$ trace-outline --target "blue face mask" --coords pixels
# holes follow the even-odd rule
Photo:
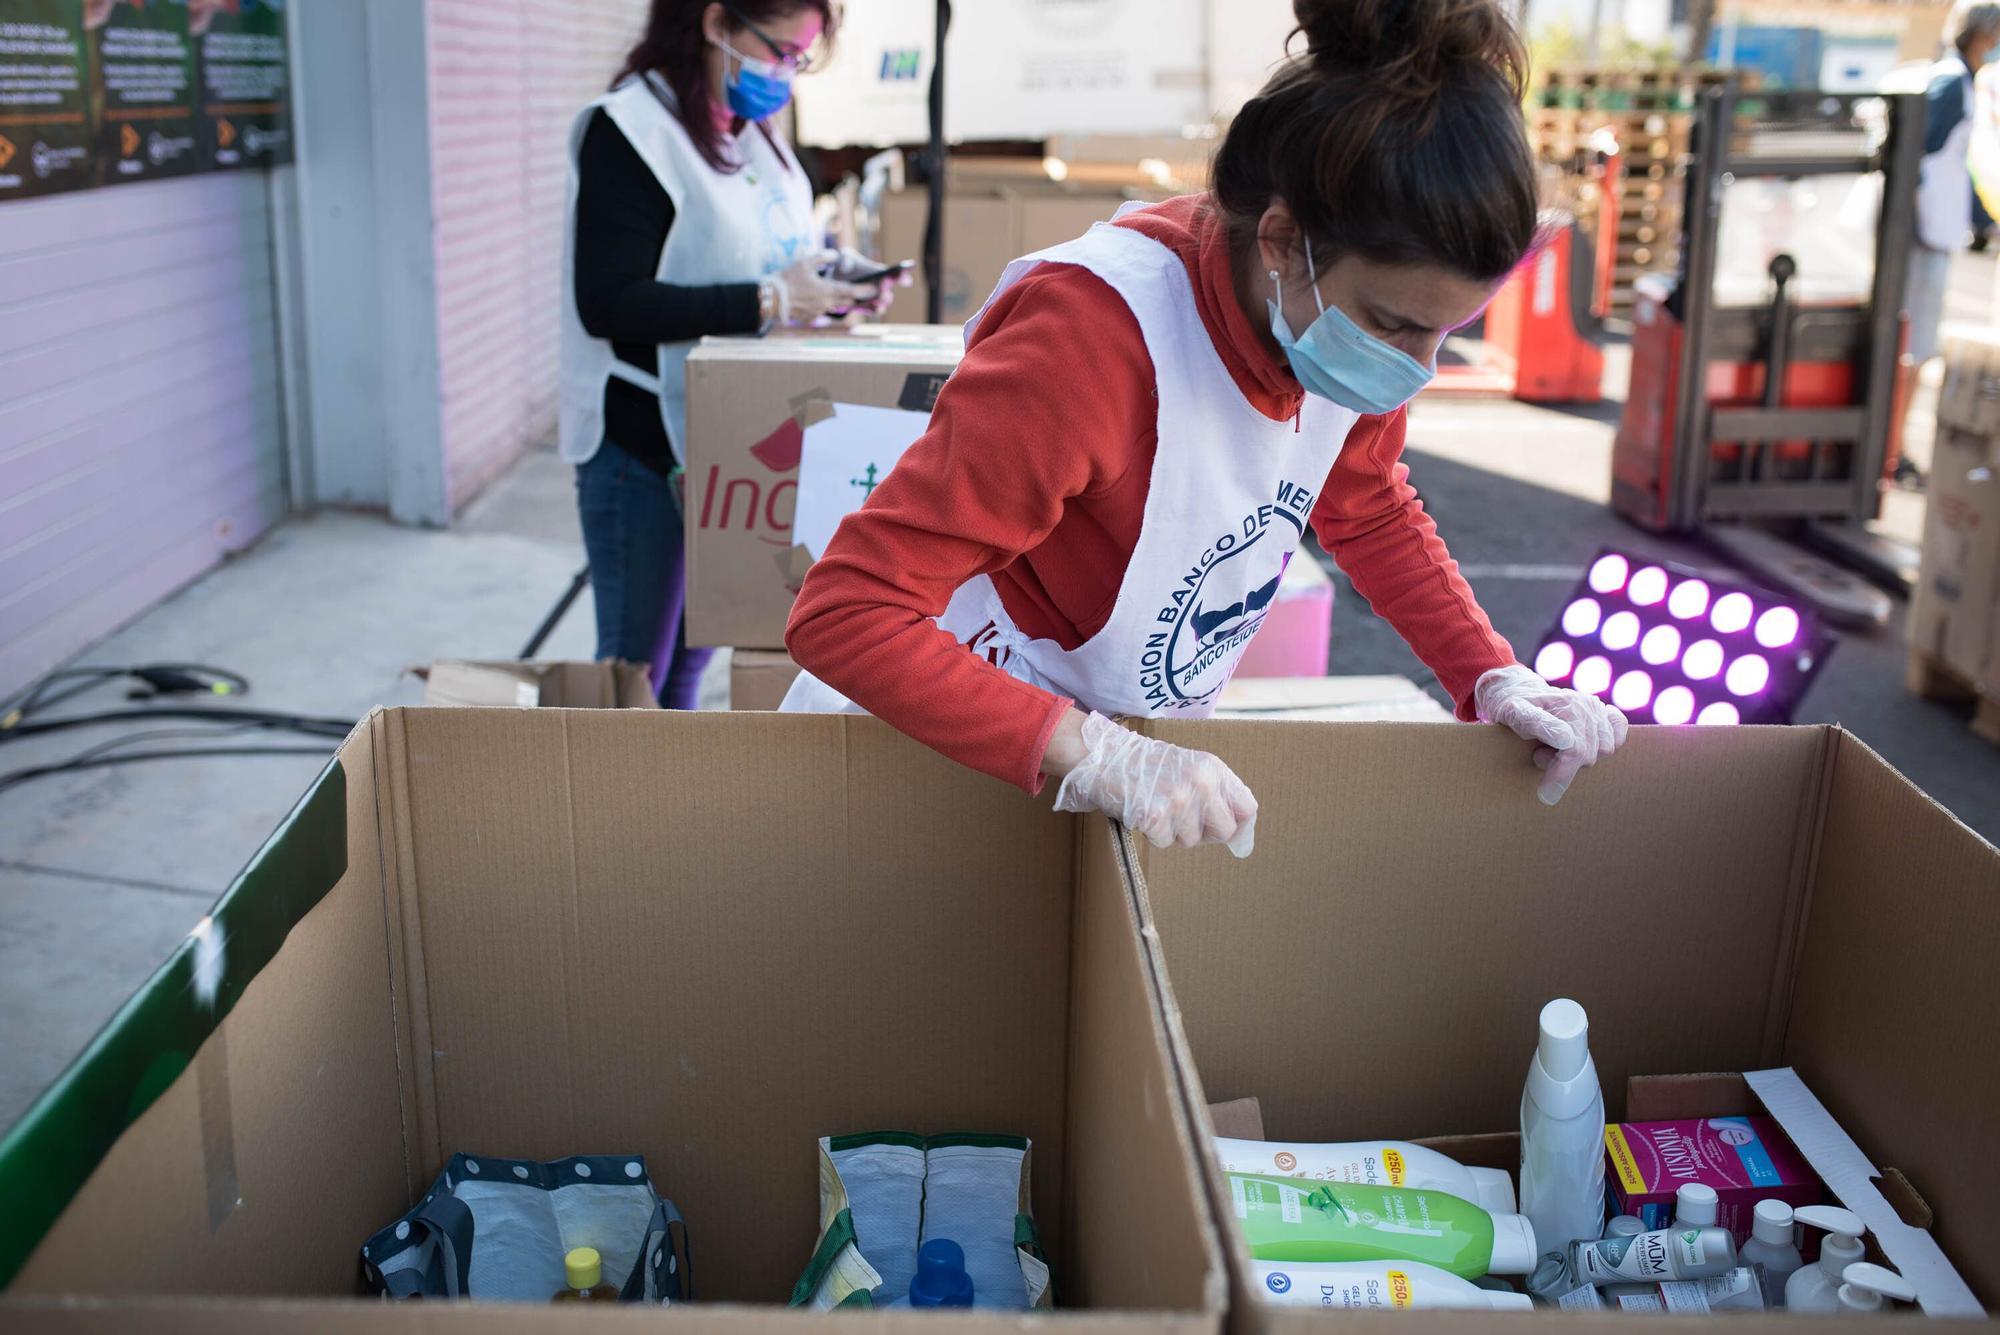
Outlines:
[[[1272,332],[1304,390],[1364,415],[1385,415],[1404,405],[1432,380],[1436,371],[1363,331],[1338,306],[1329,307],[1320,299],[1309,240],[1306,250],[1315,303],[1320,312],[1301,338],[1294,337],[1281,309],[1278,271],[1269,271],[1275,296],[1269,302]]]
[[[725,92],[727,105],[732,113],[749,121],[762,121],[782,109],[792,97],[792,74],[777,63],[744,56],[727,43],[715,42],[736,65],[734,77],[725,76]]]

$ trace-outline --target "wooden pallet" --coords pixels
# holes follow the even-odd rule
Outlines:
[[[1907,690],[1921,698],[1945,704],[1962,705],[1971,702],[1975,707],[1968,726],[1974,734],[2000,747],[2000,697],[1985,694],[1976,684],[1947,664],[1913,648],[1910,655],[1906,678]]]

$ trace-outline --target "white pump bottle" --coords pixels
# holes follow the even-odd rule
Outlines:
[[[1605,1223],[1605,1162],[1603,1101],[1596,1070],[1588,1049],[1588,1019],[1582,1007],[1571,999],[1550,1001],[1541,1011],[1538,1047],[1529,1069],[1521,1105],[1520,1211],[1528,1217],[1543,1252],[1566,1253],[1574,1242],[1600,1238]]]
[[[1837,1292],[1838,1310],[1844,1314],[1863,1314],[1879,1312],[1885,1308],[1885,1298],[1914,1303],[1918,1296],[1915,1287],[1904,1277],[1884,1267],[1862,1262],[1847,1267],[1843,1274],[1843,1281]]]
[[[1840,1311],[1838,1292],[1846,1268],[1864,1260],[1865,1248],[1862,1239],[1867,1229],[1858,1216],[1844,1208],[1828,1206],[1810,1206],[1797,1209],[1794,1214],[1797,1221],[1826,1231],[1816,1265],[1802,1267],[1792,1274],[1785,1287],[1785,1305],[1788,1311],[1825,1314]]]

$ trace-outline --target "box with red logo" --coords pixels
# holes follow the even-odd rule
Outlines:
[[[757,339],[705,338],[688,358],[685,512],[688,565],[687,638],[690,645],[782,649],[785,624],[811,555],[794,537],[802,452],[809,429],[835,415],[837,404],[926,414],[963,352],[962,332],[957,326],[865,326],[859,329]]]

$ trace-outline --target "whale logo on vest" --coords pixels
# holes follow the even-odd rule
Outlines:
[[[1294,483],[1281,480],[1273,502],[1261,504],[1203,547],[1181,574],[1156,616],[1157,628],[1147,636],[1139,657],[1140,684],[1149,706],[1156,711],[1190,710],[1210,702],[1227,682],[1241,654],[1268,614],[1311,509],[1312,493]]]

